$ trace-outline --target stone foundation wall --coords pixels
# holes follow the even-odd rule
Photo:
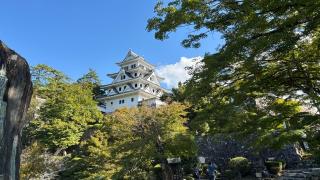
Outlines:
[[[264,161],[271,157],[273,157],[278,160],[283,160],[287,162],[287,167],[294,166],[297,162],[301,160],[301,157],[299,153],[300,148],[299,145],[288,145],[280,150],[276,150],[266,149],[262,150],[259,152],[254,151],[253,147],[250,147],[248,142],[241,142],[231,138],[222,137],[217,136],[213,138],[211,137],[197,137],[197,143],[199,147],[199,156],[206,157],[206,161],[209,162],[213,161],[218,165],[220,170],[224,170],[228,168],[228,163],[230,159],[239,156],[245,157],[249,159],[252,163],[254,169],[259,170],[264,169]]]

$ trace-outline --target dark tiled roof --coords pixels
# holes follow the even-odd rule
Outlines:
[[[115,93],[119,94],[119,90],[118,92],[117,88],[113,87],[113,89],[115,92]]]
[[[134,89],[133,85],[131,83],[127,83],[128,86],[132,89]]]
[[[128,77],[133,78],[133,76],[131,75],[132,74],[126,71],[125,73]]]
[[[145,74],[143,78],[145,79],[149,79],[147,78],[153,73],[151,72],[146,74]]]

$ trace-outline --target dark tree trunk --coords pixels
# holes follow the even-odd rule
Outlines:
[[[0,41],[0,67],[4,67],[6,71],[7,83],[6,89],[3,100],[7,102],[5,117],[4,117],[2,126],[3,130],[2,136],[0,133],[0,176],[2,175],[4,180],[11,179],[19,179],[20,156],[21,152],[21,137],[22,129],[26,123],[26,115],[28,107],[29,106],[32,94],[32,85],[30,72],[29,67],[25,59],[12,50],[8,48]]]
[[[161,143],[161,138],[162,137],[158,136],[156,143],[157,150],[160,155],[161,155],[161,160],[160,158],[161,163],[162,173],[162,179],[165,180],[171,180],[173,179],[173,175],[172,170],[169,166],[168,162],[167,161],[164,157],[165,157],[164,154],[164,149],[162,141]]]

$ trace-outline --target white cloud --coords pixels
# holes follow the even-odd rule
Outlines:
[[[182,57],[181,56],[180,61],[176,62],[178,63],[165,65],[158,67],[156,71],[159,76],[164,78],[166,79],[162,82],[165,84],[166,84],[167,88],[170,88],[177,87],[179,82],[184,82],[191,77],[188,73],[188,72],[185,68],[187,67],[194,66],[203,59],[200,56],[198,57],[190,58]]]

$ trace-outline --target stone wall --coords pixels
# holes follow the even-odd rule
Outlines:
[[[258,171],[264,168],[264,161],[271,157],[273,157],[279,160],[285,160],[288,166],[294,166],[297,162],[301,160],[301,157],[298,150],[301,148],[297,145],[289,145],[279,150],[264,149],[259,152],[254,151],[254,150],[250,145],[250,138],[245,139],[247,142],[243,141],[241,142],[230,137],[217,136],[213,138],[211,137],[197,137],[197,143],[199,147],[199,156],[206,157],[207,162],[213,161],[218,165],[220,170],[226,170],[228,167],[228,163],[230,159],[238,156],[242,156],[248,158],[252,162],[253,168]]]

